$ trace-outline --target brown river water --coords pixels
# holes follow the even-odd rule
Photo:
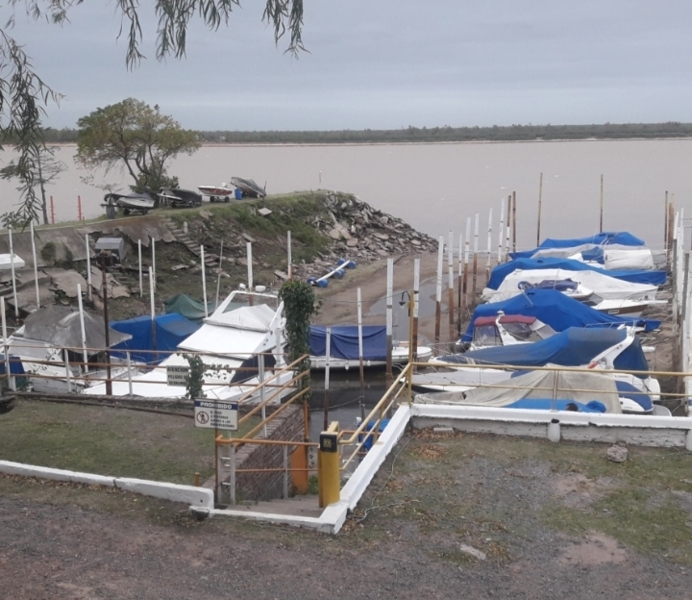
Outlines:
[[[169,172],[178,176],[183,189],[226,182],[233,176],[253,178],[271,194],[319,188],[352,192],[376,208],[402,218],[418,229],[435,237],[453,231],[458,244],[458,234],[465,231],[467,217],[480,213],[480,250],[486,249],[488,212],[493,207],[493,245],[497,245],[500,202],[515,190],[517,197],[517,232],[519,248],[534,247],[536,240],[540,173],[543,173],[541,238],[586,236],[599,230],[601,175],[604,181],[604,230],[628,230],[645,239],[652,248],[662,247],[665,192],[675,197],[676,207],[688,206],[687,214],[692,218],[692,140],[654,140],[547,142],[351,145],[253,146],[204,146],[191,156],[180,156],[170,164]],[[121,172],[92,172],[76,168],[72,159],[76,147],[66,144],[56,153],[69,167],[47,191],[54,197],[56,222],[78,219],[77,195],[81,197],[84,218],[100,216],[103,191],[83,181],[90,174],[97,183],[115,184],[116,190],[125,191],[129,182]],[[16,183],[0,181],[0,213],[11,209],[17,201]]]

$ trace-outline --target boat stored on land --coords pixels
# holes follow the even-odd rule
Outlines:
[[[188,208],[201,206],[203,200],[202,195],[194,191],[175,188],[162,187],[158,194],[160,200],[163,205],[173,208]]]
[[[118,212],[125,216],[137,214],[146,214],[151,210],[155,208],[155,201],[149,194],[143,193],[133,193],[125,195],[114,193],[109,193],[104,196],[104,204],[102,204],[106,209],[106,214],[108,219],[112,219],[116,218]]]
[[[260,187],[253,179],[245,179],[237,177],[232,177],[231,182],[235,187],[241,190],[244,197],[258,198],[262,198],[266,197],[266,182],[264,188]]]
[[[224,182],[219,186],[197,186],[200,193],[209,197],[210,202],[229,202],[234,195],[234,190],[231,188]]]

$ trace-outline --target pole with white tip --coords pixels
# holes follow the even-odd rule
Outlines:
[[[87,267],[87,296],[90,301],[92,300],[92,280],[91,267],[90,244],[90,238],[88,232],[85,236],[86,255]]]
[[[13,243],[12,229],[11,225],[8,229],[11,270],[12,285],[14,306],[15,306],[15,316],[18,320],[19,316],[19,308],[17,295],[14,258]]]
[[[442,277],[443,265],[443,258],[444,236],[439,236],[438,243],[438,257],[436,283],[436,303],[435,322],[434,341],[439,344],[440,338],[441,316]]]
[[[36,302],[36,306],[37,310],[40,309],[40,298],[39,283],[38,274],[37,257],[35,240],[34,233],[34,226],[33,221],[30,224],[30,230],[32,249],[32,254],[34,273],[35,284]]]
[[[206,287],[206,275],[205,262],[204,247],[202,244],[200,247],[200,256],[202,277],[203,297],[204,308],[205,318],[208,318],[207,292]]]
[[[141,239],[138,239],[138,253],[139,275],[139,285],[140,297],[143,297],[143,282],[142,259],[142,246]]]
[[[78,294],[77,293],[80,324],[81,338],[83,357],[83,367],[84,373],[88,373],[88,358],[85,325],[85,321],[83,305],[81,284],[77,284],[77,288]]]
[[[498,240],[497,263],[498,265],[502,263],[503,245],[503,240],[505,233],[505,202],[504,197],[501,201],[500,212],[499,239]]]
[[[292,242],[291,233],[290,229],[287,233],[287,275],[289,280],[293,278],[292,259]]]
[[[492,223],[493,211],[492,206],[489,210],[488,225],[487,244],[486,283],[489,279],[491,266],[491,261],[492,229]]]
[[[448,312],[449,330],[450,340],[454,337],[454,273],[453,262],[454,258],[453,253],[453,233],[450,229],[449,234],[447,254],[448,260]]]

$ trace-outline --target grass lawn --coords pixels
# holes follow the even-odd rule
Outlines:
[[[156,414],[129,410],[21,400],[15,409],[0,419],[0,459],[30,464],[112,476],[130,477],[193,485],[195,472],[200,472],[203,480],[212,475],[214,470],[214,430],[196,428],[192,418]],[[238,435],[255,426],[258,420],[251,420]]]

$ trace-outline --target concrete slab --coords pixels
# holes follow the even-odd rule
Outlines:
[[[82,292],[86,293],[87,289],[87,283],[83,276],[76,271],[57,268],[50,268],[43,271],[50,276],[52,280],[52,287],[62,291],[70,298],[76,298],[78,294],[78,285],[81,285]]]

